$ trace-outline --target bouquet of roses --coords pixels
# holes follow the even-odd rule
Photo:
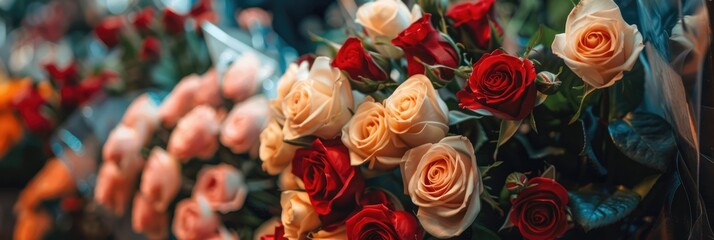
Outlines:
[[[421,1],[410,8],[398,0],[377,0],[358,7],[355,21],[363,30],[352,31],[342,44],[319,38],[334,50],[332,57],[322,56],[292,64],[279,82],[277,97],[271,100],[272,118],[261,134],[260,153],[264,171],[296,183],[281,186],[281,221],[265,225],[276,230],[262,239],[420,239],[424,236],[440,238],[496,238],[500,235],[530,239],[553,239],[569,234],[576,236],[643,235],[662,203],[663,192],[649,194],[654,185],[677,189],[669,179],[678,152],[675,133],[680,134],[672,117],[647,107],[652,101],[643,100],[645,68],[658,69],[668,67],[654,46],[648,47],[649,64],[640,60],[646,43],[637,26],[625,20],[619,6],[613,0],[584,0],[576,4],[564,3],[558,8],[572,9],[564,20],[564,31],[538,25],[525,40],[512,28],[527,25],[516,11],[512,17],[498,10],[499,1],[483,0],[449,5],[439,1]],[[697,39],[707,39],[707,31],[700,31]],[[670,106],[677,98],[670,98],[662,106]],[[681,21],[673,29],[685,27]]]

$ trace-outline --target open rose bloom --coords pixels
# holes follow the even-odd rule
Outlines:
[[[68,173],[56,184],[30,183],[31,194],[23,194],[17,208],[23,215],[20,236],[31,236],[28,225],[35,218],[43,229],[51,219],[35,207],[47,199],[59,199],[63,207],[77,213],[98,210],[103,214],[131,219],[131,230],[150,239],[208,239],[313,240],[368,239],[407,240],[438,239],[710,239],[714,234],[709,215],[714,197],[712,166],[714,103],[711,72],[711,26],[705,1],[525,0],[412,1],[394,0],[336,1],[339,6],[323,14],[328,23],[315,37],[318,51],[298,56],[285,45],[268,28],[284,29],[284,20],[295,21],[295,33],[305,33],[298,11],[314,9],[320,1],[273,1],[269,9],[239,7],[235,17],[250,32],[253,45],[261,42],[261,52],[243,48],[220,32],[223,21],[215,26],[203,23],[225,18],[211,0],[201,0],[185,10],[168,8],[155,11],[151,8],[101,21],[94,34],[111,51],[134,57],[149,69],[168,55],[183,59],[164,38],[187,39],[186,55],[203,39],[224,41],[231,51],[221,52],[209,43],[210,57],[221,56],[216,66],[176,67],[175,86],[164,93],[147,92],[136,97],[108,131],[99,134],[101,153],[89,184],[91,200],[78,207],[65,202]],[[54,150],[56,144],[72,145],[74,136],[61,129],[54,131],[49,118],[55,109],[86,103],[88,97],[71,94],[81,86],[98,91],[94,83],[79,81],[83,66],[46,67],[51,83],[67,89],[54,94],[44,94],[29,79],[17,83],[27,93],[1,99],[5,106],[20,106],[3,112],[9,126],[27,127],[29,134],[54,132],[59,140],[47,145]],[[17,131],[6,134],[2,152],[17,154],[11,144],[24,142]],[[199,25],[200,38],[189,38]],[[115,76],[133,76],[133,72],[120,72]],[[75,191],[86,191],[84,181]],[[125,48],[134,41],[135,52]],[[81,107],[83,116],[93,113]],[[106,125],[89,121],[93,127]]]

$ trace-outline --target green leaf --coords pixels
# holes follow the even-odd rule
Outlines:
[[[306,136],[299,138],[290,140],[286,139],[283,140],[283,142],[293,145],[298,146],[304,147],[308,147],[312,146],[312,144],[317,137],[313,136]]]
[[[580,96],[580,103],[578,108],[576,112],[571,119],[569,123],[570,124],[571,124],[577,121],[580,117],[582,111],[583,111],[584,107],[588,105],[589,101],[588,101],[590,96],[598,89],[591,86],[587,84],[586,84],[582,86],[583,88],[583,94],[581,98]]]
[[[556,170],[554,166],[552,165],[550,165],[541,175],[541,177],[547,178],[555,180],[556,176]]]
[[[500,237],[495,233],[486,227],[476,223],[475,222],[472,226],[472,236],[474,239],[487,240],[500,240]]]
[[[496,159],[498,151],[498,148],[501,146],[511,138],[517,131],[519,127],[522,122],[522,120],[514,120],[516,121],[508,120],[502,120],[500,126],[499,136],[493,158]]]
[[[570,203],[569,205],[572,210],[574,220],[579,224],[587,231],[614,223],[626,216],[636,208],[640,201],[640,197],[636,192],[625,189],[620,189],[611,194],[590,190],[574,192],[569,192]]]
[[[531,36],[525,48],[524,57],[524,58],[528,58],[528,57],[530,53],[540,42],[543,36],[543,26],[541,25],[538,29],[537,33]]]
[[[657,115],[649,113],[631,113],[623,119],[614,121],[609,124],[608,129],[612,140],[616,147],[624,154],[631,159],[641,164],[664,172],[669,164],[675,159],[676,149],[676,144],[674,134],[670,125],[663,119]]]
[[[633,187],[632,191],[638,194],[642,199],[646,197],[649,192],[658,180],[660,178],[661,174],[658,174],[647,177],[640,182],[637,186]]]
[[[470,120],[479,119],[483,117],[483,116],[472,115],[456,110],[452,110],[448,112],[449,124],[451,126]]]

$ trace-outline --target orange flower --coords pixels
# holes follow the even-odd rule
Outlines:
[[[20,121],[12,111],[12,101],[21,90],[32,85],[29,79],[21,79],[19,80],[11,80],[0,82],[0,157],[4,156],[11,147],[21,140],[23,129]]]

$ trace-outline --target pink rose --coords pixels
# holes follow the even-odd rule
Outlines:
[[[148,159],[141,178],[140,190],[146,200],[150,202],[155,209],[159,211],[165,211],[169,204],[178,193],[180,189],[181,177],[180,164],[164,150],[156,146],[151,152]]]
[[[201,88],[201,78],[196,74],[184,77],[174,88],[161,105],[159,109],[159,116],[164,126],[169,127],[175,126],[178,120],[192,109],[195,105],[195,95]]]
[[[136,174],[128,174],[121,171],[118,165],[112,162],[104,162],[100,168],[97,178],[97,184],[95,188],[94,197],[95,201],[99,204],[110,210],[114,214],[118,216],[123,215],[131,195],[134,191],[133,187],[136,179]]]
[[[220,219],[213,211],[205,198],[199,196],[193,198],[185,199],[179,202],[176,207],[174,215],[172,230],[175,236],[179,239],[185,240],[200,239],[204,239],[215,236],[219,230],[220,224]]]
[[[122,124],[135,129],[139,131],[141,136],[146,140],[159,125],[158,104],[151,99],[149,95],[145,93],[134,99],[125,112],[121,122]]]
[[[165,211],[161,210],[158,210],[152,206],[152,201],[140,193],[135,195],[133,204],[132,219],[132,227],[135,232],[143,233],[148,239],[164,239],[168,238],[168,217]]]
[[[235,105],[223,123],[220,138],[220,142],[225,146],[231,149],[232,152],[238,154],[249,152],[254,156],[257,155],[257,151],[259,146],[259,138],[261,131],[265,128],[270,117],[270,111],[267,99],[262,96],[254,96],[241,103]]]
[[[237,210],[243,206],[248,190],[244,182],[244,176],[238,169],[226,164],[221,165],[206,167],[199,172],[197,181],[193,191],[193,196],[201,196],[205,198],[212,209],[220,212],[225,213]]]
[[[227,70],[223,78],[221,88],[223,96],[224,97],[235,102],[239,102],[255,94],[258,88],[258,71],[260,68],[260,60],[257,55],[250,53],[245,53],[234,62]]]
[[[146,137],[135,129],[122,124],[121,124],[111,131],[105,144],[102,150],[103,160],[106,162],[110,162],[116,164],[120,169],[122,171],[130,173],[138,173],[143,166],[143,160],[141,153]]]
[[[223,100],[221,97],[220,92],[219,81],[217,73],[215,69],[211,68],[201,76],[201,87],[200,91],[196,91],[194,100],[196,105],[202,105],[204,104],[209,105],[215,108],[220,106]]]
[[[218,134],[220,130],[220,118],[214,109],[205,105],[196,107],[183,117],[179,121],[171,135],[168,144],[168,152],[179,159],[185,161],[193,157],[197,157],[201,159],[207,159],[213,156],[218,147]]]

